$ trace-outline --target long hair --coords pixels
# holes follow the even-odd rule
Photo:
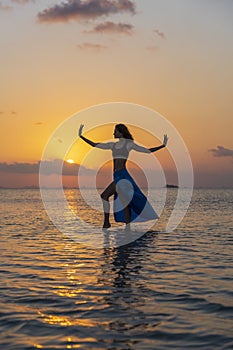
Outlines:
[[[121,133],[122,133],[123,137],[123,138],[127,139],[134,140],[133,137],[126,126],[123,124],[118,124],[115,126],[117,130]]]

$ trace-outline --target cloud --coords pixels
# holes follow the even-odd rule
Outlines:
[[[92,20],[104,16],[108,16],[112,14],[116,14],[120,13],[127,12],[134,14],[136,13],[135,4],[132,0],[90,0],[86,1],[76,0],[67,0],[66,2],[63,2],[59,5],[55,5],[51,7],[46,9],[38,14],[38,20],[41,22],[66,22],[72,20]]]
[[[108,48],[109,47],[100,44],[96,44],[85,42],[86,43],[79,44],[77,45],[79,49],[88,51],[92,51],[99,52],[104,50]]]
[[[31,2],[34,2],[34,0],[11,0],[13,3],[24,4]]]
[[[14,9],[10,6],[5,5],[0,2],[0,11],[8,11]]]
[[[39,163],[17,163],[17,162],[8,164],[10,163],[2,162],[4,163],[0,163],[0,172],[15,173],[27,174],[31,174],[38,173],[39,169]]]
[[[51,161],[43,161],[43,171],[44,169],[43,175],[60,174],[60,170],[62,166],[62,175],[69,176],[77,176],[80,166],[79,164],[71,164],[66,162],[61,159],[56,159]],[[8,173],[21,174],[38,174],[39,172],[41,161],[34,163],[20,163],[16,162],[12,163],[8,163],[4,162],[0,163],[0,172]],[[82,174],[89,175],[96,174],[91,170],[82,166]]]
[[[157,52],[158,51],[158,47],[154,45],[150,46],[147,46],[146,49],[147,50],[151,52]]]
[[[83,33],[110,33],[121,34],[132,35],[133,33],[133,27],[131,24],[121,23],[115,23],[110,21],[106,21],[106,22],[96,25],[91,31],[86,31]]]
[[[44,124],[44,122],[38,121],[40,122],[35,122],[34,125],[39,126]]]
[[[217,148],[215,149],[211,149],[208,151],[212,152],[213,156],[216,157],[232,157],[233,159],[233,150],[225,148],[226,147],[221,146],[217,146]]]
[[[165,39],[166,38],[164,33],[162,32],[158,29],[154,29],[154,31],[157,35],[163,39]]]
[[[9,110],[4,112],[5,111],[0,111],[0,115],[4,115],[8,117],[16,117],[17,116],[17,112],[16,111],[12,109],[13,110]]]

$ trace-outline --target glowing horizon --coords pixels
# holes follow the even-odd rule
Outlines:
[[[129,1],[124,9],[115,5],[113,13],[103,6],[94,14],[87,5],[82,15],[77,8],[68,17],[60,1],[33,2],[29,1],[20,3],[4,0],[4,6],[0,6],[0,42],[2,47],[0,120],[1,130],[0,146],[2,151],[0,157],[0,169],[4,168],[4,163],[31,163],[39,161],[48,139],[58,125],[77,112],[94,105],[114,101],[123,101],[143,105],[161,113],[174,125],[184,139],[190,153],[194,167],[196,186],[206,186],[211,182],[212,186],[233,186],[233,154],[232,131],[233,127],[232,84],[233,69],[232,18],[233,4],[226,0],[219,2],[201,2],[181,0],[168,1],[158,0],[153,2]],[[23,180],[17,173],[7,173],[0,170],[0,187],[7,183],[21,184]],[[75,154],[75,146],[67,157],[79,163],[80,155]],[[169,162],[164,153],[157,155],[165,167],[169,168]],[[101,134],[93,132],[86,134],[95,141],[101,140]],[[147,138],[145,143],[149,148],[155,140]],[[136,130],[135,142],[143,142]],[[97,167],[98,159],[97,155],[93,161]],[[87,149],[87,145],[79,145],[83,150]],[[112,136],[112,131],[109,127],[109,140]],[[31,180],[25,177],[25,181],[34,182],[31,175]],[[21,33],[20,37],[15,35],[16,31]]]

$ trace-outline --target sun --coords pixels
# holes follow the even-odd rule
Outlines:
[[[70,164],[73,164],[74,162],[74,160],[72,159],[68,159],[66,162]]]

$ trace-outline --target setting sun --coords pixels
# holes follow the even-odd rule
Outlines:
[[[74,160],[72,159],[68,159],[66,162],[70,164],[73,164],[74,162]]]

